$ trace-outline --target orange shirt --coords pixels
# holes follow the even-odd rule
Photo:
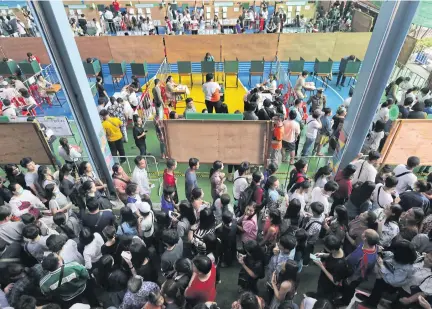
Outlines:
[[[273,132],[272,147],[274,149],[281,149],[282,147],[282,141],[284,133],[284,129],[283,126],[284,125],[277,127],[274,128]]]

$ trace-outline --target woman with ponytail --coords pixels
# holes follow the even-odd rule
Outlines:
[[[185,300],[179,287],[176,281],[171,279],[169,279],[162,284],[161,289],[161,293],[164,299],[165,303],[165,309],[177,309],[184,308],[185,302]]]
[[[222,171],[224,167],[223,163],[220,161],[215,161],[213,164],[212,169],[211,167],[209,175],[211,186],[211,194],[214,202],[217,198],[218,198],[224,193],[226,193],[227,189],[226,185],[224,184],[225,178],[226,180],[225,175]]]
[[[60,145],[58,149],[59,155],[64,159],[66,163],[73,164],[78,161],[79,161],[82,155],[82,151],[79,146],[75,145],[69,145],[67,138],[63,137],[61,137],[59,143],[60,141]]]
[[[126,189],[127,185],[131,182],[130,178],[125,172],[119,163],[115,163],[112,168],[113,174],[112,173],[113,183],[114,185],[118,196],[121,201],[126,205],[127,203],[127,197]]]

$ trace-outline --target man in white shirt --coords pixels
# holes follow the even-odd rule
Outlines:
[[[413,88],[413,86],[411,82],[410,81],[410,77],[405,77],[403,82],[401,84],[400,82],[399,89],[404,92],[405,92],[409,89]]]
[[[331,208],[328,199],[333,193],[339,189],[339,185],[334,181],[332,180],[327,182],[324,186],[324,188],[316,187],[312,190],[311,195],[310,203],[317,202],[321,202],[324,206],[324,210],[323,214],[328,215],[330,212]]]
[[[420,90],[420,92],[417,97],[419,103],[424,103],[424,101],[431,98],[430,92],[429,88],[425,87]]]
[[[380,153],[376,151],[371,151],[368,155],[368,160],[359,160],[364,154],[360,153],[355,160],[351,163],[356,167],[356,171],[353,176],[352,183],[353,185],[359,182],[371,181],[374,182],[377,174],[377,171],[375,167],[380,157]]]
[[[380,183],[376,185],[375,189],[372,194],[372,198],[371,200],[381,209],[385,208],[387,206],[392,204],[393,202],[392,192],[394,192],[395,188],[398,183],[398,179],[394,176],[390,176],[385,179],[385,185],[384,185]]]
[[[221,105],[220,98],[220,94],[219,92],[221,89],[220,85],[213,80],[214,76],[213,73],[207,73],[206,76],[206,82],[203,84],[202,89],[204,93],[205,98],[205,102],[208,112],[209,113],[213,113],[213,109],[214,109],[217,114],[220,110]]]
[[[408,158],[406,165],[402,164],[396,166],[393,172],[395,176],[398,180],[398,183],[396,187],[396,193],[400,194],[406,191],[414,188],[414,184],[417,180],[417,178],[413,172],[414,168],[420,165],[420,160],[417,156],[412,156]]]
[[[306,137],[305,143],[304,143],[301,156],[305,156],[309,155],[312,145],[314,145],[316,137],[317,137],[318,130],[322,128],[322,125],[320,120],[321,112],[320,110],[315,110],[308,118],[306,124],[307,124]]]
[[[375,115],[374,120],[373,118],[373,123],[376,123],[376,121],[381,120],[386,124],[389,119],[389,111],[393,103],[393,101],[390,97],[386,102],[383,102],[379,108],[379,109]]]
[[[136,166],[133,171],[131,181],[137,184],[139,193],[141,196],[145,195],[150,196],[151,194],[151,188],[148,177],[148,174],[146,170],[146,160],[141,156],[137,156],[134,161],[135,161]]]
[[[103,15],[105,20],[108,22],[109,28],[112,33],[116,33],[116,30],[113,19],[114,17],[113,13],[110,11],[109,7],[106,7],[105,10],[104,15]]]
[[[245,175],[246,172],[249,168],[249,164],[245,162],[243,162],[235,173],[233,181],[233,196],[235,200],[239,199],[240,195],[249,185],[247,177]]]

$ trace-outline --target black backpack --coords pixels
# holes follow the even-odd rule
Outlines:
[[[256,188],[250,185],[242,192],[241,192],[239,197],[236,209],[236,214],[238,217],[244,214],[244,213],[246,206],[250,204],[250,203],[253,199],[255,192]]]
[[[392,87],[394,84],[394,82],[390,82],[385,89],[385,95],[388,96]]]
[[[300,177],[302,177],[307,180],[307,176],[304,174],[299,174],[297,170],[295,169],[293,169],[290,173],[289,183],[287,187],[287,189],[288,193],[292,193],[296,190],[298,186],[297,181]]]

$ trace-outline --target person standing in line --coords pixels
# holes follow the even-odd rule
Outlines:
[[[100,115],[103,120],[102,125],[105,131],[107,138],[109,147],[111,152],[113,156],[120,156],[120,163],[124,163],[126,160],[125,156],[125,152],[123,142],[123,135],[121,129],[122,124],[123,124],[121,120],[117,118],[111,118],[107,110],[101,110]]]
[[[396,187],[396,193],[401,194],[407,190],[413,189],[414,185],[417,181],[417,176],[413,172],[414,168],[420,165],[420,157],[412,156],[408,158],[406,165],[402,164],[396,166],[393,172],[395,176],[398,179],[398,183]]]
[[[155,79],[154,82],[154,87],[152,90],[153,99],[153,103],[154,103],[156,108],[156,112],[159,116],[160,119],[163,119],[163,114],[164,114],[163,110],[164,106],[164,102],[162,96],[162,94],[159,82],[161,81],[159,79]]]
[[[191,199],[191,193],[193,189],[198,187],[196,172],[199,168],[200,164],[198,159],[196,158],[190,158],[189,161],[189,168],[186,170],[185,175],[185,194],[188,201],[192,200]]]
[[[296,94],[299,99],[303,99],[306,97],[302,90],[305,89],[305,90],[309,90],[310,89],[306,87],[306,79],[309,73],[307,72],[309,71],[302,71],[301,76],[299,76],[294,87],[294,90]]]
[[[306,138],[305,143],[304,143],[301,155],[305,156],[309,155],[310,148],[312,147],[316,139],[318,132],[318,130],[322,128],[322,124],[320,119],[321,115],[321,110],[317,110],[319,109],[313,111],[311,116],[309,116],[307,121],[306,124],[307,125]]]
[[[132,179],[131,177],[132,182],[137,184],[140,196],[141,196],[145,195],[149,197],[151,194],[151,189],[152,187],[149,182],[148,174],[146,168],[147,167],[145,158],[141,156],[137,156],[134,161],[136,166],[132,174]]]
[[[134,123],[133,132],[133,136],[135,141],[135,145],[136,145],[140,152],[140,155],[144,156],[147,155],[146,146],[146,138],[147,130],[144,129],[143,122],[141,117],[136,117]]]
[[[296,145],[296,141],[300,134],[300,124],[296,120],[297,116],[297,112],[294,110],[290,110],[289,114],[289,118],[283,122],[284,129],[284,133],[282,143],[283,148],[282,149],[282,160],[286,162],[287,158],[286,155],[289,154],[290,158],[290,164],[294,164],[295,151]]]
[[[275,163],[279,166],[280,166],[282,159],[282,152],[281,154],[282,146],[282,141],[284,134],[283,115],[278,115],[274,117],[274,122],[273,135],[271,143],[272,150],[271,153],[271,161]]]
[[[104,15],[103,15],[105,20],[107,21],[109,28],[111,32],[111,33],[115,34],[116,32],[116,30],[113,19],[114,19],[114,15],[113,14],[110,10],[109,7],[106,7],[105,10]]]
[[[219,84],[215,82],[214,81],[214,77],[213,73],[207,73],[206,76],[206,81],[203,85],[202,87],[205,97],[205,102],[207,109],[209,113],[213,113],[213,109],[215,109],[215,112],[218,113],[220,112],[221,103],[220,98],[220,92],[221,88]]]

